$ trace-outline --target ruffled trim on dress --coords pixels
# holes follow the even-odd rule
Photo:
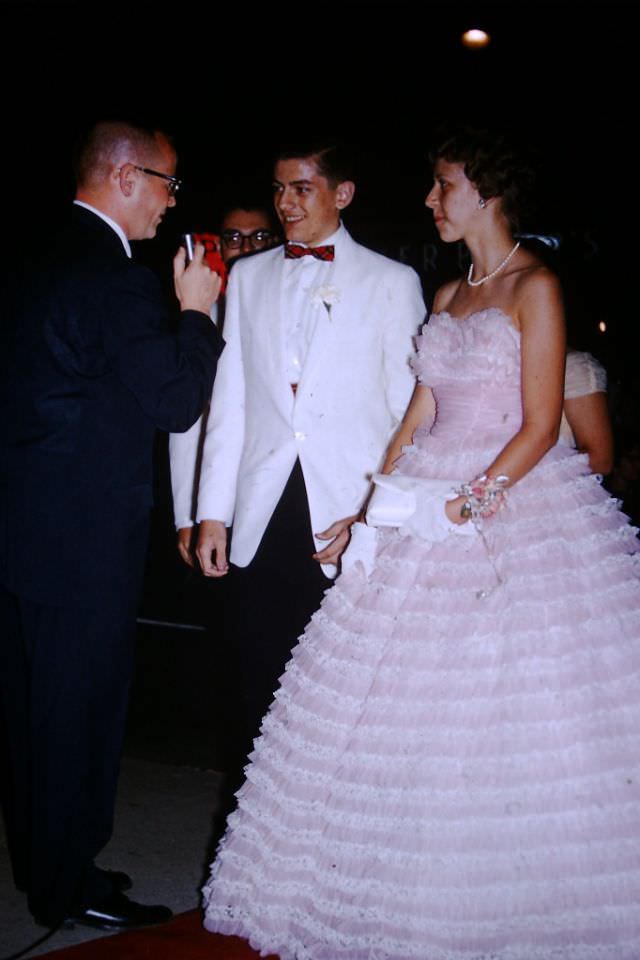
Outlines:
[[[511,490],[506,508],[485,523],[482,537],[450,537],[434,545],[390,530],[381,533],[374,569],[368,578],[359,564],[337,579],[295,650],[255,748],[252,764],[205,891],[205,927],[248,938],[254,948],[287,960],[638,960],[640,953],[640,610],[638,542],[633,528],[588,470],[587,457],[556,447]],[[442,381],[446,406],[448,379],[460,380],[470,399],[476,392],[465,351],[486,350],[485,376],[507,378],[498,399],[495,433],[464,432],[464,418],[452,397],[453,435],[421,434],[400,461],[402,472],[470,479],[474,463],[484,470],[494,445],[502,444],[500,404],[515,381],[518,334],[501,311],[490,310],[461,323],[445,314],[434,315],[421,340],[420,367]]]
[[[463,321],[458,320],[445,311],[433,314],[416,339],[417,355],[412,361],[412,367],[420,382],[429,386],[434,386],[441,382],[450,380],[475,382],[489,378],[494,384],[519,379],[520,361],[520,335],[508,315],[498,308],[490,308],[473,314]]]
[[[576,456],[542,463],[539,476],[513,487],[519,498],[487,525],[486,540],[454,538],[432,546],[388,531],[382,538],[377,564],[368,580],[357,567],[336,582],[296,649],[256,747],[238,811],[230,821],[230,849],[223,845],[205,893],[209,929],[246,936],[255,948],[294,960],[636,960],[640,954],[640,731],[638,724],[640,605],[636,537],[594,478],[581,473]],[[544,512],[555,499],[565,522],[558,530],[557,514]],[[567,585],[564,597],[553,581]],[[495,565],[503,580],[496,588]],[[492,564],[486,549],[497,551]]]

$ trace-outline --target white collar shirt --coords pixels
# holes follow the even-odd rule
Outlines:
[[[323,261],[308,255],[297,259],[285,259],[282,275],[282,308],[284,339],[288,381],[293,385],[298,385],[318,320],[326,318],[326,295],[323,303],[323,292],[330,296],[331,281],[334,265],[334,261]],[[334,244],[336,260],[340,255],[340,246],[346,232],[341,224],[335,233],[323,240],[321,246]]]

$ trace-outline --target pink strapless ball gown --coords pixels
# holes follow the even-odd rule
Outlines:
[[[338,580],[305,632],[284,675],[205,892],[206,928],[246,937],[257,950],[297,960],[640,960],[640,593],[635,532],[588,470],[587,458],[558,445],[510,491],[505,509],[485,524],[485,538],[452,536],[435,546],[389,531],[381,537],[374,572],[367,578],[359,564]],[[419,431],[398,468],[411,476],[470,479],[484,470],[521,424],[519,335],[503,312],[492,308],[460,322],[445,313],[433,316],[420,339],[416,370],[435,391],[438,415],[432,428]]]

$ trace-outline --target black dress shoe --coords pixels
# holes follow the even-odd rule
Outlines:
[[[121,892],[125,892],[131,889],[133,884],[130,876],[126,873],[122,871],[104,870],[103,872],[112,883],[115,890]]]
[[[72,928],[77,924],[89,926],[105,930],[124,930],[136,927],[164,923],[171,919],[173,915],[171,910],[165,906],[155,905],[151,906],[140,904],[131,900],[119,891],[114,893],[98,903],[72,913],[64,921],[65,928]]]

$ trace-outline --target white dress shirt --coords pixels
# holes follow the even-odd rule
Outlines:
[[[282,307],[288,380],[293,386],[298,384],[314,332],[320,311],[327,311],[322,298],[331,287],[331,279],[335,261],[324,261],[308,255],[295,259],[286,259],[282,275]],[[332,235],[322,242],[322,246],[335,245],[335,258],[339,257],[340,239],[345,231],[342,225]],[[299,246],[308,246],[301,242]]]

